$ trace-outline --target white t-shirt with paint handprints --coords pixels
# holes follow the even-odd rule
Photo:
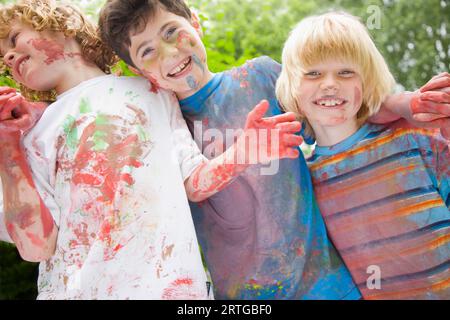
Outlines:
[[[146,79],[138,78],[121,78],[110,75],[89,80],[59,96],[57,101],[49,106],[38,123],[24,138],[24,144],[37,188],[59,228],[56,251],[53,257],[40,265],[38,299],[206,299],[211,298],[184,186],[184,181],[204,159],[191,137],[180,111],[176,97],[168,92],[151,93]]]

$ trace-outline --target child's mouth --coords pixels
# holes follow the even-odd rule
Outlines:
[[[338,98],[321,98],[314,101],[312,102],[316,105],[325,108],[332,108],[341,107],[345,105],[348,101],[344,99]]]
[[[172,70],[167,76],[170,77],[175,78],[183,75],[184,73],[188,68],[191,65],[192,59],[191,57],[188,57]]]

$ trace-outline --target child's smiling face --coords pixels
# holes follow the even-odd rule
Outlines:
[[[155,85],[162,88],[172,90],[181,98],[187,97],[193,94],[206,84],[209,80],[209,72],[206,63],[206,51],[200,37],[201,32],[197,23],[192,24],[185,18],[169,12],[161,8],[159,8],[155,15],[149,19],[145,28],[142,32],[131,35],[130,56],[133,62],[140,72]]]
[[[72,54],[65,52],[65,39],[63,33],[51,32],[47,31],[41,32],[36,31],[28,25],[17,22],[12,22],[9,34],[6,38],[0,40],[0,51],[3,57],[4,62],[11,70],[14,79],[28,88],[39,91],[49,91],[56,88],[64,76],[67,76],[65,65],[65,60]]]
[[[321,127],[331,127],[349,124],[354,125],[357,121],[357,114],[361,107],[362,103],[362,94],[363,86],[359,70],[354,64],[337,60],[331,59],[313,65],[307,68],[302,77],[300,88],[298,89],[297,100],[304,115],[315,130]]]

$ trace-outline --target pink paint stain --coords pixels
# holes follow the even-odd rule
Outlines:
[[[49,40],[45,39],[32,39],[27,43],[31,43],[34,48],[39,51],[43,52],[47,57],[45,61],[46,64],[49,65],[56,61],[61,60],[65,58],[64,52],[64,48],[62,44],[59,44],[54,41]]]
[[[178,34],[177,41],[177,46],[178,48],[189,45],[190,46],[192,47],[195,46],[195,42],[187,32],[182,31]]]
[[[149,91],[153,93],[157,94],[161,88],[156,78],[149,73],[148,72],[144,72],[144,76],[149,80],[150,84],[150,89]]]
[[[189,278],[181,278],[172,282],[169,287],[164,290],[162,298],[164,300],[172,300],[189,299],[187,300],[201,298],[192,288],[193,284],[193,280]]]
[[[30,232],[26,232],[26,236],[29,238],[33,245],[43,248],[45,246],[45,242],[37,235],[34,234]]]

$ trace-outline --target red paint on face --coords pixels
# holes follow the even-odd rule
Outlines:
[[[54,41],[49,40],[45,39],[32,39],[28,42],[31,43],[35,49],[44,53],[47,57],[47,58],[44,62],[48,65],[49,65],[58,60],[61,60],[65,58],[63,45],[59,44]]]
[[[153,76],[146,72],[144,72],[144,76],[149,80],[150,84],[150,92],[157,94],[161,88],[156,78],[153,77]]]
[[[187,32],[182,31],[178,34],[177,41],[177,48],[178,48],[189,45],[189,46],[193,47],[195,46],[195,42]]]

